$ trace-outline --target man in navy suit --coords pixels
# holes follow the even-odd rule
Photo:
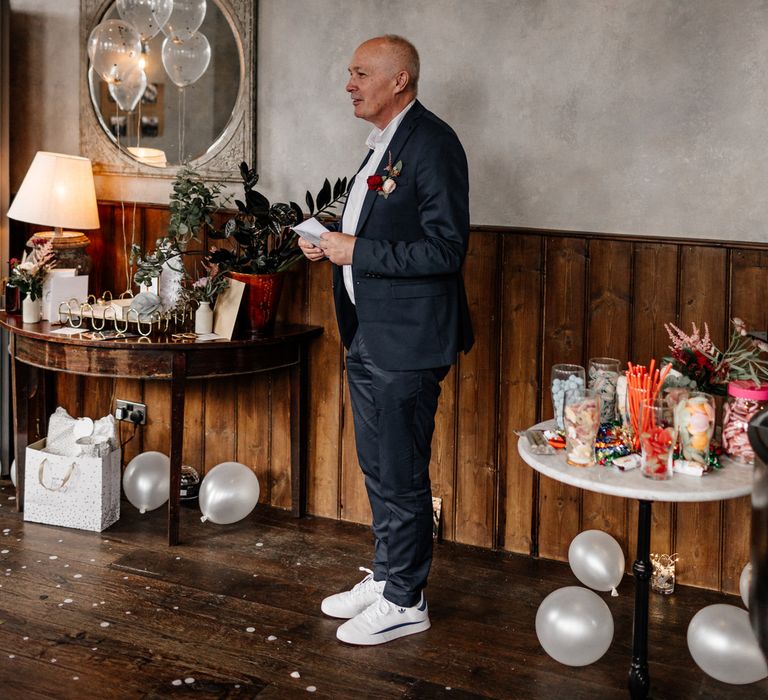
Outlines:
[[[324,233],[319,247],[300,240],[302,250],[309,260],[329,259],[333,263],[334,295],[341,337],[348,350],[346,364],[354,420],[357,452],[372,509],[375,544],[373,570],[351,590],[324,598],[321,609],[328,615],[348,620],[338,628],[337,637],[345,643],[375,645],[431,627],[424,593],[432,557],[432,507],[429,463],[440,384],[461,351],[466,352],[472,347],[473,335],[461,272],[469,235],[467,162],[463,148],[452,129],[416,101],[420,57],[411,43],[401,37],[389,35],[365,41],[353,54],[346,89],[352,99],[355,116],[374,124],[367,143],[370,150],[351,185],[338,232]]]

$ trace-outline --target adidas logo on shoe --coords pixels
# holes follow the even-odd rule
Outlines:
[[[422,591],[420,603],[412,607],[398,607],[386,600],[382,595],[362,612],[353,618],[342,624],[337,631],[337,638],[343,642],[356,645],[375,645],[385,643],[401,637],[425,631],[431,626],[428,614],[427,602]]]
[[[379,598],[383,592],[386,581],[374,581],[372,571],[364,567],[359,567],[361,571],[367,572],[367,576],[350,590],[327,597],[321,603],[322,612],[332,617],[347,619],[355,617]]]

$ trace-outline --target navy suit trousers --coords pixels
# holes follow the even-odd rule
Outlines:
[[[441,382],[448,372],[449,367],[398,371],[383,370],[374,364],[359,331],[353,339],[347,355],[347,373],[352,405],[358,459],[363,472],[373,517],[373,531],[375,539],[374,580],[387,580],[383,596],[396,605],[408,607],[418,604],[421,591],[426,585],[432,558],[432,507],[429,469],[431,446]]]

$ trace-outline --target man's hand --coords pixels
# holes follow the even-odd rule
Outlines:
[[[307,258],[311,261],[317,261],[322,259],[326,256],[322,249],[305,240],[304,238],[299,237],[298,242],[299,247],[305,256]]]
[[[353,252],[356,240],[354,236],[345,233],[329,232],[321,235],[321,242],[320,246],[325,256],[334,263],[338,265],[345,265],[352,264],[353,256]]]

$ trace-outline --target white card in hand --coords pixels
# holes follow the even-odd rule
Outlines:
[[[301,237],[316,246],[319,246],[321,239],[321,234],[330,231],[326,227],[315,218],[312,217],[297,225],[292,227]]]

